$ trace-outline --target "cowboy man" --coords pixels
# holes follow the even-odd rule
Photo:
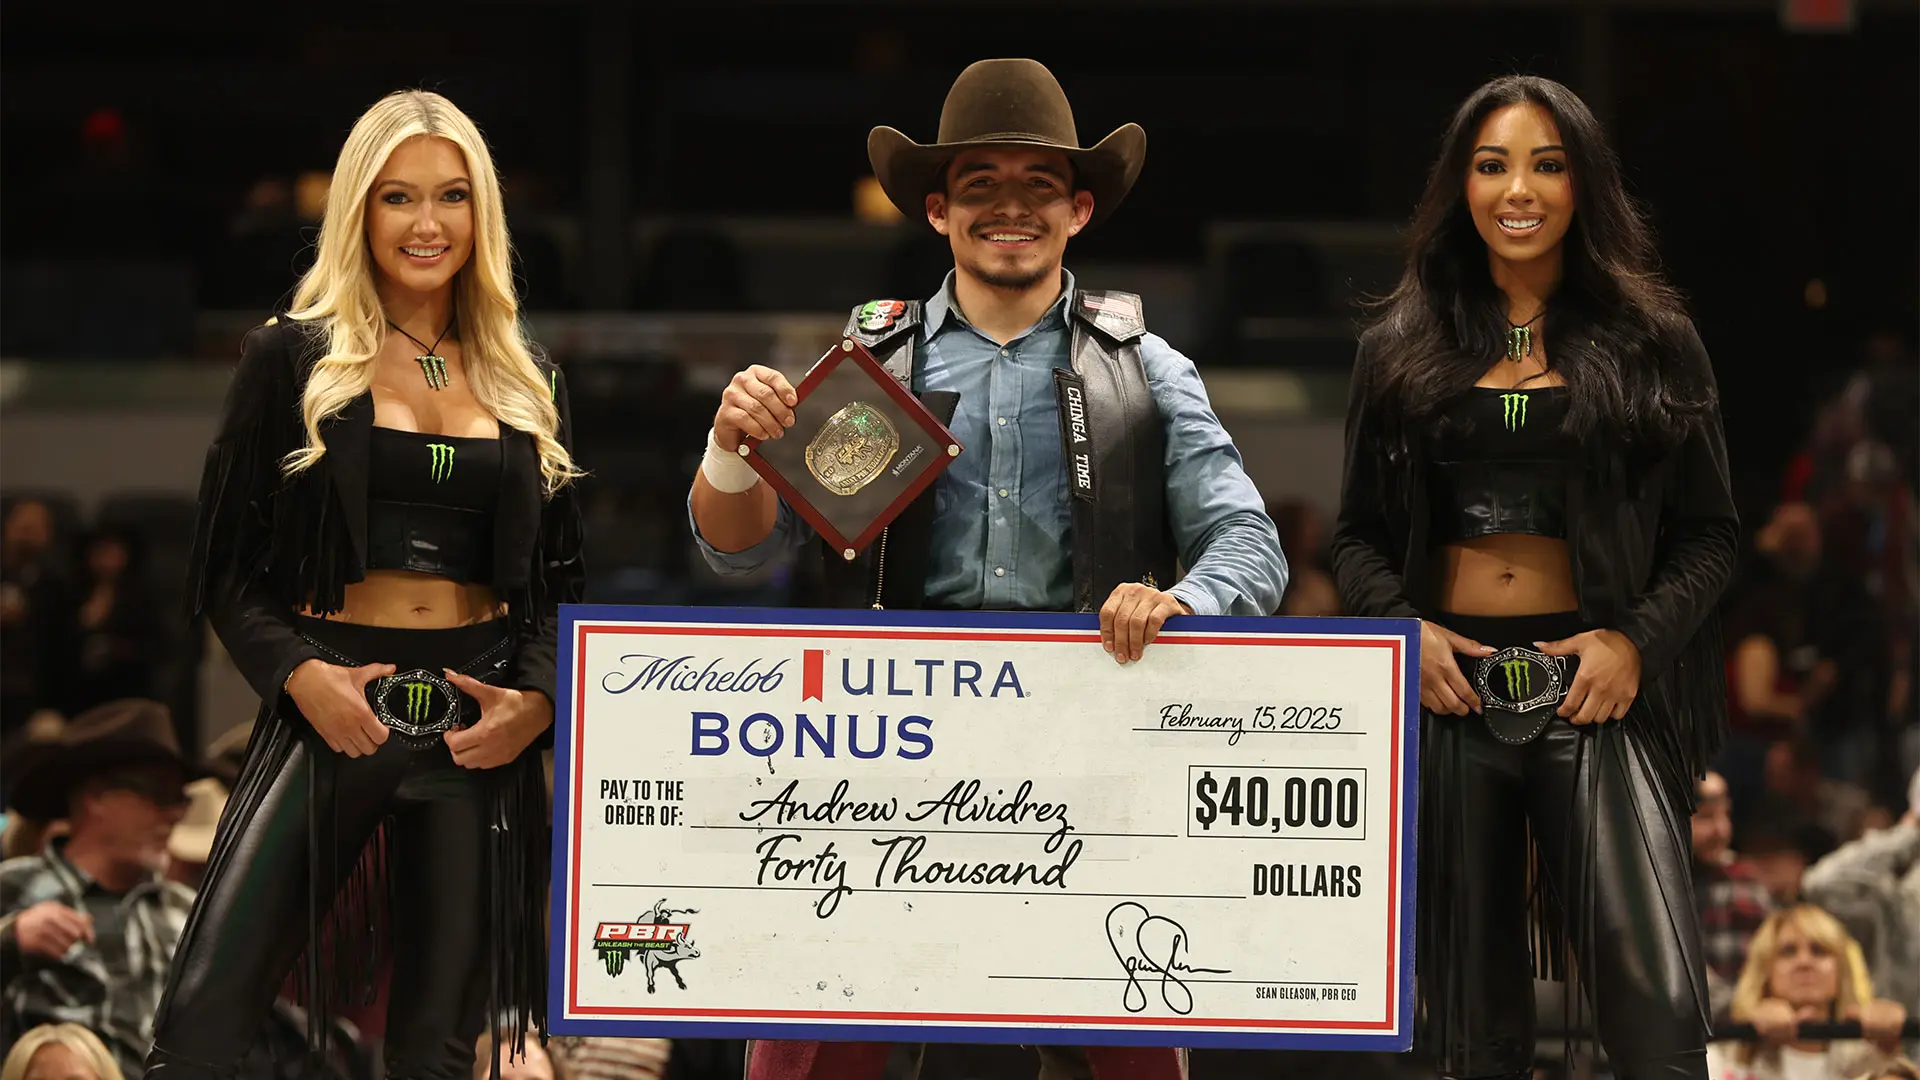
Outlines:
[[[169,964],[192,905],[192,891],[166,878],[169,838],[188,804],[184,784],[199,773],[181,754],[167,706],[142,698],[103,703],[73,720],[56,740],[31,746],[7,766],[19,775],[12,785],[12,801],[23,814],[41,820],[67,819],[69,832],[51,841],[43,853],[0,862],[0,1044],[9,1044],[35,1024],[72,1021],[90,1029],[106,1043],[128,1076],[139,1076],[153,1035],[153,1017],[168,975]]]
[[[785,551],[812,550],[824,561],[830,606],[1099,612],[1103,647],[1121,664],[1137,661],[1168,618],[1178,615],[1267,615],[1277,607],[1288,576],[1276,531],[1190,360],[1147,330],[1139,296],[1081,289],[1062,263],[1068,240],[1113,213],[1138,177],[1146,148],[1143,129],[1128,123],[1092,147],[1081,147],[1066,96],[1048,69],[1030,59],[976,62],[957,77],[943,107],[937,142],[925,146],[886,126],[869,133],[869,157],[881,186],[909,219],[922,218],[952,246],[955,267],[928,301],[875,300],[856,307],[844,333],[861,342],[956,435],[966,451],[889,526],[889,539],[851,560],[832,550],[735,453],[743,438],[779,439],[794,421],[795,389],[781,373],[758,364],[738,373],[724,392],[689,500],[693,531],[707,562],[722,574],[749,573]],[[887,1044],[759,1043],[751,1051],[749,1080],[877,1079],[891,1050]],[[1092,1075],[1102,1079],[1181,1077],[1184,1059],[1169,1048],[1042,1049],[1044,1078]],[[942,1051],[983,1055],[989,1048]]]

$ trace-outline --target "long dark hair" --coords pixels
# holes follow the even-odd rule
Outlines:
[[[1407,266],[1395,290],[1375,305],[1385,310],[1376,321],[1376,376],[1369,384],[1369,405],[1380,410],[1383,434],[1391,440],[1474,383],[1505,350],[1506,304],[1491,276],[1487,251],[1465,199],[1465,184],[1477,134],[1488,115],[1507,106],[1532,103],[1551,113],[1567,151],[1575,199],[1575,215],[1562,242],[1563,279],[1546,306],[1545,342],[1552,367],[1568,384],[1571,401],[1566,430],[1582,439],[1600,430],[1631,443],[1672,444],[1708,405],[1709,390],[1682,370],[1680,337],[1689,323],[1678,296],[1661,274],[1651,228],[1623,184],[1619,163],[1599,123],[1580,98],[1560,83],[1533,76],[1508,76],[1484,84],[1460,106],[1448,128],[1410,228]]]

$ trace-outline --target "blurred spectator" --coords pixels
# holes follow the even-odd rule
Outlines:
[[[1820,850],[1808,852],[1816,858],[1826,850],[1859,835],[1862,820],[1872,801],[1864,790],[1854,785],[1822,776],[1819,754],[1811,739],[1803,736],[1778,740],[1767,748],[1764,760],[1764,785],[1762,816],[1775,816],[1800,828],[1810,824],[1829,838]]]
[[[40,499],[25,498],[13,504],[0,528],[0,636],[6,643],[0,651],[0,734],[12,732],[35,711],[50,704],[64,678],[63,663],[72,603],[54,544],[53,510]]]
[[[1852,376],[1838,395],[1820,408],[1806,447],[1789,464],[1781,496],[1791,501],[1818,501],[1839,486],[1847,457],[1860,442],[1870,437],[1894,449],[1902,474],[1909,487],[1920,494],[1920,469],[1916,468],[1915,455],[1920,446],[1920,378],[1916,374],[1915,361],[1904,334],[1885,330],[1870,336],[1865,347],[1866,365]]]
[[[1885,640],[1866,591],[1824,564],[1820,525],[1812,507],[1803,503],[1781,504],[1755,536],[1754,551],[1759,563],[1731,609],[1727,639],[1731,648],[1728,671],[1730,717],[1736,733],[1764,740],[1810,729],[1843,677],[1839,660],[1846,659],[1852,669],[1863,657],[1881,654]]]
[[[11,799],[11,788],[22,772],[18,765],[30,757],[29,751],[34,745],[57,741],[66,725],[66,718],[56,710],[42,709],[33,713],[23,725],[9,733],[0,743],[0,804],[6,807],[8,814],[8,831],[11,835],[14,820],[31,821],[20,817]],[[9,834],[7,850],[0,858],[12,857],[16,843]],[[38,849],[36,845],[17,853],[29,853]],[[47,822],[38,822],[43,828]]]
[[[1803,905],[1773,914],[1760,928],[1737,984],[1730,1013],[1735,1021],[1753,1024],[1761,1038],[1759,1043],[1715,1042],[1707,1048],[1711,1080],[1850,1080],[1860,1072],[1889,1064],[1898,1057],[1898,1035],[1907,1013],[1899,1003],[1873,997],[1869,974],[1858,947],[1837,920],[1815,906]],[[1796,1030],[1801,1022],[1825,1023],[1836,1019],[1861,1021],[1866,1040],[1800,1041]]]
[[[1302,617],[1335,616],[1342,613],[1338,591],[1327,568],[1329,535],[1324,517],[1316,506],[1302,499],[1289,499],[1268,506],[1267,512],[1275,524],[1289,567],[1289,583],[1277,614]]]
[[[1876,333],[1869,337],[1866,348],[1866,367],[1856,378],[1861,413],[1867,430],[1878,440],[1893,449],[1909,489],[1920,495],[1920,461],[1915,460],[1920,451],[1920,370],[1905,334],[1889,330]]]
[[[1920,570],[1916,570],[1915,499],[1889,447],[1877,441],[1862,441],[1848,456],[1843,486],[1819,505],[1823,542],[1829,563],[1865,594],[1858,602],[1861,620],[1873,624],[1872,640],[1861,640],[1856,663],[1861,675],[1853,692],[1835,702],[1847,706],[1849,724],[1831,724],[1839,775],[1870,783],[1874,760],[1886,761],[1887,739],[1908,716],[1913,685],[1913,630],[1920,607]],[[1895,787],[1901,778],[1896,772],[1888,781]]]
[[[569,1074],[542,1046],[537,1033],[527,1032],[524,1042],[524,1056],[514,1052],[511,1037],[499,1049],[500,1080],[569,1080]],[[489,1080],[493,1063],[494,1045],[491,1032],[484,1032],[478,1040],[473,1071],[473,1080]]]
[[[19,810],[42,821],[65,816],[70,832],[50,842],[42,853],[0,863],[0,1037],[9,1041],[40,1022],[76,1022],[91,1029],[107,1043],[125,1071],[139,1076],[153,1036],[153,1017],[167,979],[168,968],[192,904],[192,891],[164,878],[167,839],[187,803],[183,786],[190,768],[179,751],[168,710],[157,702],[134,700],[109,703],[75,719],[56,742],[32,746],[12,795]]]
[[[1801,883],[1807,866],[1833,849],[1834,845],[1830,837],[1822,830],[1781,815],[1773,815],[1761,819],[1738,834],[1742,842],[1743,861],[1751,867],[1754,875],[1766,888],[1777,907],[1787,907],[1799,902]]]
[[[1708,972],[1711,1007],[1716,1016],[1723,1015],[1731,1003],[1733,986],[1744,964],[1753,935],[1775,909],[1774,899],[1754,866],[1736,858],[1731,848],[1732,828],[1730,797],[1725,778],[1711,771],[1697,785],[1697,808],[1692,818],[1693,881]]]
[[[1860,1074],[1855,1080],[1920,1080],[1920,1066],[1909,1060],[1903,1058]]]
[[[229,790],[219,779],[208,777],[191,782],[185,789],[190,801],[186,813],[171,831],[168,842],[169,860],[167,874],[170,879],[196,891],[203,880],[220,816],[227,802]]]
[[[69,1023],[42,1024],[27,1032],[8,1052],[4,1062],[0,1064],[0,1080],[124,1080],[122,1071],[100,1039],[85,1027]]]
[[[673,1044],[671,1040],[654,1038],[565,1037],[553,1037],[546,1048],[570,1080],[660,1080],[666,1075]]]
[[[251,719],[234,726],[216,738],[208,745],[206,753],[206,766],[210,774],[221,782],[229,791],[238,785],[239,777],[252,736],[254,723]]]
[[[75,676],[60,699],[67,713],[76,715],[106,701],[156,696],[155,675],[165,647],[165,621],[172,613],[164,609],[136,572],[136,544],[130,533],[106,528],[92,533],[83,544],[84,560],[76,627]]]
[[[1805,896],[1840,919],[1871,961],[1875,990],[1882,996],[1901,1003],[1910,1013],[1920,1014],[1920,770],[1910,780],[1908,810],[1892,828],[1869,833],[1831,853],[1808,870],[1802,883]]]

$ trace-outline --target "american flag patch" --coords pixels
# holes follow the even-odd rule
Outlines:
[[[1139,306],[1135,299],[1127,296],[1099,295],[1088,294],[1084,298],[1085,305],[1092,310],[1104,312],[1125,319],[1136,320],[1140,318]]]

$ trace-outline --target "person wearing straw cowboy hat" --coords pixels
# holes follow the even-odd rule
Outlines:
[[[202,772],[181,754],[167,706],[142,698],[104,703],[75,718],[53,739],[32,745],[9,761],[11,802],[23,813],[41,820],[66,819],[70,829],[39,853],[0,863],[0,1041],[10,1041],[35,1024],[68,1021],[84,1025],[102,1037],[129,1075],[137,1075],[153,1037],[153,1018],[192,900],[192,891],[166,878],[169,838],[189,802],[184,785]]]
[[[758,364],[738,373],[723,394],[688,501],[694,534],[707,563],[721,574],[748,574],[785,551],[812,551],[824,566],[828,607],[1097,612],[1103,647],[1121,665],[1139,660],[1167,618],[1184,614],[1267,615],[1276,608],[1288,576],[1276,531],[1191,362],[1147,328],[1140,296],[1081,288],[1063,263],[1067,242],[1120,207],[1140,173],[1147,140],[1138,125],[1126,124],[1092,145],[1083,145],[1066,95],[1047,67],[1027,58],[976,62],[961,73],[944,102],[936,142],[924,145],[889,127],[874,128],[867,146],[881,188],[910,220],[923,220],[950,243],[954,268],[927,301],[874,300],[855,307],[845,329],[954,432],[966,450],[889,527],[889,540],[851,558],[830,550],[736,452],[744,438],[779,439],[793,422],[794,387],[782,373]],[[750,1052],[749,1080],[878,1077],[892,1050],[887,1044],[757,1043]],[[1173,1049],[1105,1048],[1042,1050],[1042,1077],[1182,1077],[1185,1059]],[[941,1048],[931,1053],[985,1056],[989,1048]]]

